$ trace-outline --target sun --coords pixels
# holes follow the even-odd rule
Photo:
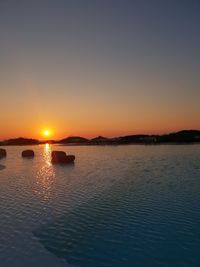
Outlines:
[[[50,130],[45,130],[42,132],[43,136],[48,137],[52,134],[51,133]]]
[[[49,130],[45,130],[43,133],[45,136],[49,136],[50,132]]]

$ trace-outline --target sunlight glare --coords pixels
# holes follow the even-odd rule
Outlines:
[[[43,130],[43,135],[45,136],[49,136],[50,135],[50,131],[49,130],[45,130],[44,132]]]

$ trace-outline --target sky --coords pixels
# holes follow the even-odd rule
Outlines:
[[[200,0],[194,0],[120,0],[24,0],[0,0],[0,140],[19,136],[37,138],[42,138],[42,131],[49,130],[53,140],[72,135],[79,135],[87,137],[93,137],[98,135],[113,136],[142,133],[163,133],[185,129],[200,129],[200,104]]]

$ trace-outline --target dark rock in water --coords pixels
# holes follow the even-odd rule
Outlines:
[[[2,170],[6,168],[4,165],[0,165],[0,170]]]
[[[0,149],[0,159],[4,157],[6,157],[7,153],[5,149]]]
[[[57,157],[55,156],[60,157],[65,157],[66,155],[67,154],[63,151],[52,151],[51,155],[52,155],[53,158],[54,156]]]
[[[66,157],[66,153],[62,151],[52,151],[51,156],[52,158],[52,162],[55,163],[59,163],[63,161],[65,161]]]
[[[75,158],[75,156],[73,155],[68,155],[66,156],[68,161],[70,162],[74,162]]]
[[[74,155],[66,155],[66,153],[62,151],[52,151],[51,155],[52,157],[51,161],[53,162],[51,163],[56,163],[60,164],[59,163],[63,164],[70,163],[74,163],[75,157]]]
[[[32,150],[26,150],[22,151],[22,157],[34,157],[34,151]]]

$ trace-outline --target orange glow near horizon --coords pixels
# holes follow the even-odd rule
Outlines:
[[[198,1],[189,1],[180,8],[177,1],[167,1],[164,8],[162,1],[148,1],[144,6],[143,1],[127,1],[126,5],[122,0],[113,10],[111,1],[92,1],[84,6],[81,1],[31,1],[31,9],[27,1],[0,1],[0,29],[1,33],[0,52],[2,53],[0,63],[0,141],[19,137],[36,139],[45,142],[52,140],[61,140],[69,136],[79,136],[90,138],[98,136],[113,137],[136,134],[163,134],[183,130],[200,129],[200,108],[199,101],[200,97],[199,52],[200,34],[199,36],[200,19],[197,9]],[[99,10],[103,11],[104,19],[99,14]],[[169,17],[168,12],[173,9]]]
[[[171,120],[171,127],[168,126],[166,121],[163,118],[163,122],[158,121],[153,123],[152,121],[144,123],[136,121],[136,120],[131,123],[130,124],[128,120],[126,123],[121,121],[116,125],[112,122],[106,123],[106,120],[102,122],[96,121],[85,123],[85,125],[71,122],[64,122],[59,124],[52,120],[51,126],[52,124],[55,127],[43,127],[42,125],[38,125],[32,121],[24,127],[24,125],[15,124],[15,121],[6,130],[6,126],[2,125],[2,130],[0,134],[0,140],[6,140],[6,139],[22,137],[27,138],[32,138],[40,140],[51,140],[49,139],[57,140],[65,138],[69,136],[80,136],[88,138],[92,138],[100,135],[107,137],[115,137],[124,135],[141,134],[163,134],[167,133],[174,132],[184,129],[199,129],[198,124],[196,127],[196,123],[192,121],[185,125],[184,121],[179,121],[179,125],[178,122],[175,128],[174,124],[176,123]],[[68,125],[66,127],[62,125]]]

